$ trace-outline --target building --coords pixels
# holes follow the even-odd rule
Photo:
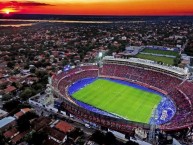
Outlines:
[[[5,93],[7,94],[14,93],[16,90],[17,89],[13,86],[7,86],[6,90],[5,88]]]
[[[33,130],[38,131],[45,128],[49,126],[49,124],[53,121],[49,118],[45,117],[41,117],[36,119],[32,122],[32,124]]]
[[[11,139],[20,133],[19,132],[16,128],[15,128],[13,128],[9,130],[4,133],[3,136],[7,139]]]
[[[29,108],[22,108],[24,109],[20,109],[22,110],[20,111],[15,114],[14,115],[15,118],[17,119],[24,115],[26,113],[32,110]]]
[[[67,135],[64,133],[53,128],[49,127],[48,127],[45,129],[46,133],[47,131],[49,135],[49,139],[51,139],[58,143],[60,143],[60,144],[65,142],[67,139]]]
[[[74,127],[67,123],[68,122],[63,121],[59,121],[55,126],[55,128],[66,134],[69,132],[70,132],[75,129],[74,128]]]
[[[8,114],[6,111],[0,109],[0,119],[4,117]]]
[[[20,141],[21,141],[24,136],[29,133],[29,131],[25,131],[23,132],[18,134],[11,139],[12,144],[16,144]]]
[[[8,117],[6,117],[0,120],[0,129],[3,130],[6,128],[7,128],[11,125],[12,125],[13,122],[14,124],[15,118],[10,116]]]

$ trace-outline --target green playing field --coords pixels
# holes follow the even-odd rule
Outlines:
[[[152,113],[154,109],[158,105],[161,100],[161,96],[160,96],[156,94],[145,91],[132,87],[114,82],[109,80],[101,79],[97,79],[97,80],[81,89],[73,94],[72,97],[73,97],[78,100],[93,106],[100,109],[117,115],[132,121],[140,122],[145,123],[149,123],[149,121],[152,115]]]
[[[136,57],[138,58],[152,60],[158,62],[160,61],[164,63],[164,64],[173,65],[174,63],[174,58],[172,58],[161,56],[155,56],[147,54],[137,54]]]

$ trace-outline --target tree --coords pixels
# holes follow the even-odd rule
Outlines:
[[[124,145],[139,145],[139,144],[130,140],[131,141],[126,141],[128,142]]]
[[[44,75],[40,80],[41,83],[46,84],[48,83],[48,74],[46,75]]]
[[[0,133],[0,145],[5,145],[5,138],[4,138],[2,133]]]
[[[29,68],[29,64],[28,63],[24,65],[24,69],[28,70]]]
[[[109,132],[107,132],[105,136],[105,140],[104,138],[105,142],[105,145],[115,145],[116,143],[116,139],[113,133]]]
[[[69,62],[67,58],[64,58],[62,62],[63,67],[64,66],[68,64]]]
[[[38,117],[35,113],[31,112],[27,112],[27,113],[21,116],[17,121],[18,129],[20,132],[25,131],[29,129],[30,129],[30,120]]]
[[[16,82],[12,82],[12,84],[11,85],[17,88],[17,86]]]
[[[35,67],[34,67],[30,69],[30,73],[35,73],[36,69]]]
[[[181,59],[181,56],[179,55],[178,54],[174,60],[173,61],[175,62],[173,62],[175,66],[179,66],[178,65]]]
[[[38,83],[33,86],[34,89],[39,91],[40,90],[44,87],[43,86],[41,83]]]
[[[36,75],[38,78],[42,78],[44,76],[49,74],[45,71],[36,71]]]
[[[55,59],[54,58],[53,63],[57,63],[57,59]]]
[[[79,128],[77,128],[75,129],[69,133],[68,134],[69,137],[72,138],[76,138],[83,135],[85,133]]]
[[[36,94],[36,93],[32,88],[26,87],[28,88],[24,88],[26,89],[20,93],[19,96],[21,98],[24,100],[26,100],[30,97]]]
[[[3,105],[3,109],[8,110],[6,111],[10,112],[16,108],[17,108],[17,107],[20,103],[20,102],[16,100],[11,100],[13,101],[10,101],[6,103]]]
[[[13,97],[11,96],[12,95],[7,94],[3,95],[2,100],[3,101],[7,101],[11,99]]]
[[[0,84],[0,89],[4,90],[5,88],[6,90],[7,85],[5,84]]]
[[[14,69],[14,73],[13,71],[14,75],[21,73],[20,72],[20,70],[18,69]]]
[[[30,141],[29,140],[29,144],[36,145],[41,145],[44,141],[44,140],[48,138],[48,134],[44,131],[39,131],[41,132],[36,132],[32,134],[32,137]]]
[[[7,67],[12,68],[10,69],[14,68],[15,64],[14,62],[8,62],[7,65]]]
[[[51,69],[53,70],[51,71],[56,71],[56,67],[54,66],[53,65]]]
[[[94,132],[91,137],[91,140],[101,145],[104,143],[104,139],[105,137],[103,133],[97,130],[97,131]]]

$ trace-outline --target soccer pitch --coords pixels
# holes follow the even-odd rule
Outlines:
[[[145,123],[149,123],[149,121],[152,115],[152,113],[154,109],[153,108],[157,107],[162,98],[157,94],[152,93],[148,92],[132,87],[114,82],[109,80],[101,79],[97,79],[97,80],[81,89],[73,94],[71,96],[80,101],[88,104],[105,111],[115,114],[119,116],[127,119],[133,121]]]
[[[161,56],[155,56],[147,54],[137,54],[136,57],[139,58],[151,60],[158,62],[160,61],[164,63],[164,64],[173,65],[174,63],[174,58],[172,58]]]
[[[152,49],[149,49],[147,48],[142,51],[143,52],[147,53],[160,54],[166,55],[177,56],[178,54],[178,52],[174,51],[158,50]]]

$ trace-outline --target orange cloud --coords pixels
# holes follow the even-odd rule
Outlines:
[[[52,5],[45,3],[44,3],[33,1],[7,1],[5,2],[0,2],[0,12],[4,13],[5,11],[9,10],[11,12],[19,12],[23,10],[21,9],[24,9],[34,7],[50,6]]]
[[[193,15],[193,1],[191,0],[137,0],[54,0],[56,1],[50,0],[33,0],[33,5],[29,6],[30,4],[22,2],[22,0],[19,0],[18,3],[24,4],[21,7],[20,13],[41,14],[61,14],[82,15]],[[30,8],[29,7],[33,7],[33,8],[34,9]]]

